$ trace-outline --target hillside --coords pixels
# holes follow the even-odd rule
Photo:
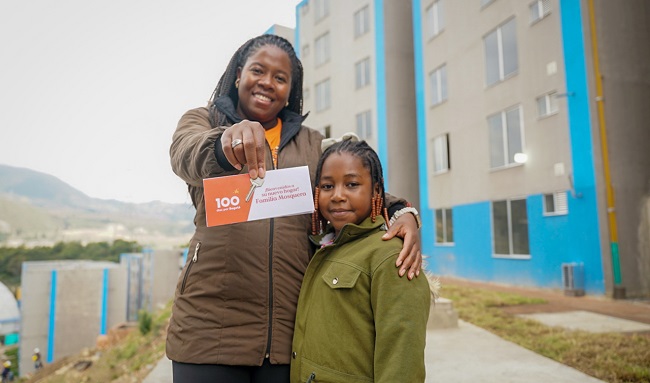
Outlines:
[[[92,198],[53,176],[28,169],[0,165],[0,245],[49,244],[59,241],[79,240],[88,242],[93,241],[103,241],[117,239],[135,240],[144,245],[171,245],[187,242],[192,232],[194,208],[190,205],[155,202],[138,204]]]

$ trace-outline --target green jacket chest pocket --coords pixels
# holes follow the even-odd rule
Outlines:
[[[362,272],[347,265],[333,264],[329,268],[323,275],[322,278],[329,287],[333,289],[350,289],[354,287],[358,280],[361,273]]]

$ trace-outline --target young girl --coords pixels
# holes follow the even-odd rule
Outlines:
[[[425,378],[424,354],[426,327],[431,300],[427,278],[417,278],[409,282],[395,274],[394,261],[403,245],[399,238],[383,242],[381,238],[387,229],[381,164],[376,153],[365,141],[355,142],[348,140],[333,145],[324,152],[317,167],[315,191],[315,211],[313,219],[313,231],[321,233],[310,238],[320,248],[312,258],[305,274],[299,297],[293,342],[291,373],[291,383],[318,382],[423,382]]]

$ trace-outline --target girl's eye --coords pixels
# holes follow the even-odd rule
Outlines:
[[[347,184],[348,187],[353,188],[359,186],[359,183],[355,182],[351,182]]]
[[[322,184],[318,187],[322,190],[330,190],[332,187],[332,185],[328,184]]]
[[[276,80],[281,83],[286,83],[286,79],[283,77],[278,76],[277,78],[276,76]]]
[[[261,69],[257,68],[252,68],[251,71],[256,74],[260,74],[262,73]]]

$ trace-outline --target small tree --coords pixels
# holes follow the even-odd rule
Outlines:
[[[142,335],[146,335],[151,331],[152,325],[152,318],[151,314],[147,311],[143,310],[140,310],[138,317],[139,329]]]

